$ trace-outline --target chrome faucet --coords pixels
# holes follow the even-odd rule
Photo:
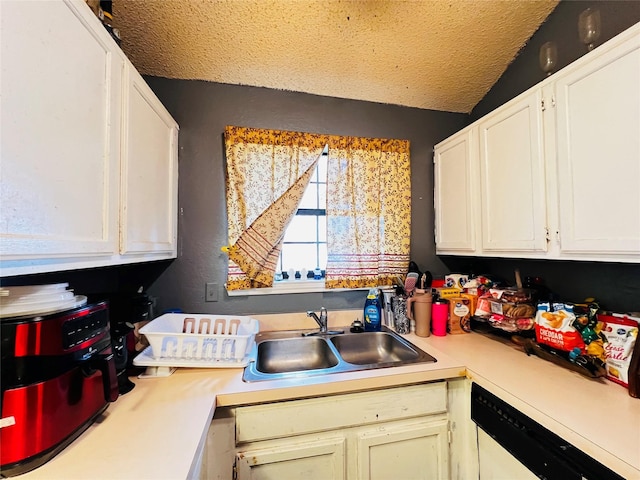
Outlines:
[[[313,311],[307,311],[307,316],[313,318],[319,326],[321,328],[317,331],[303,333],[303,336],[319,335],[326,334],[340,334],[345,332],[341,330],[339,331],[328,331],[328,318],[327,311],[325,307],[321,307],[319,316]]]
[[[327,315],[327,311],[325,307],[321,307],[320,312],[320,317],[313,311],[307,311],[307,316],[312,317],[316,322],[319,325],[320,329],[319,333],[327,333],[327,322],[328,324]]]

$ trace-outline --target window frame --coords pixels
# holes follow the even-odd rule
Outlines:
[[[326,198],[327,180],[326,176],[328,157],[328,143],[324,148],[313,176],[307,188],[312,185],[316,186],[315,192],[316,194],[315,202],[316,208],[299,208],[296,212],[296,216],[308,216],[315,217],[316,222],[316,236],[315,241],[283,241],[283,250],[285,245],[315,245],[315,250],[316,266],[311,269],[320,268],[323,271],[321,280],[311,279],[307,278],[278,280],[274,281],[274,285],[286,283],[293,281],[298,283],[303,282],[324,283],[326,265],[319,265],[321,244],[327,245],[326,231],[325,230],[324,241],[320,240],[319,216],[325,216],[325,227],[326,225]],[[279,270],[275,273],[283,273],[287,271],[283,268],[282,251],[278,261]],[[323,209],[321,203],[320,186],[324,186],[324,194],[325,202]],[[321,165],[324,165],[324,177],[320,176]],[[301,268],[296,270],[298,272],[307,267],[301,265]]]
[[[324,273],[321,280],[305,278],[281,280],[273,282],[273,287],[248,289],[239,288],[232,290],[227,290],[229,296],[244,296],[301,293],[359,291],[368,291],[370,287],[364,287],[326,288],[326,274]],[[371,150],[371,147],[382,148],[383,142],[393,142],[392,148],[394,153],[405,156],[408,162],[408,140],[369,139],[365,138],[363,142],[366,150]],[[316,242],[295,241],[287,242],[293,244],[316,244],[316,252],[317,263],[320,264],[319,251],[319,246],[323,243],[327,244],[327,255],[328,253],[328,239],[326,235],[324,242],[320,242],[320,230],[316,228]],[[327,141],[321,154],[328,162],[328,155],[329,145],[335,140],[335,147],[340,149],[344,146],[338,142],[343,137],[327,137],[321,136],[321,142]],[[318,217],[315,212],[323,209],[298,209],[295,215],[316,215],[316,227],[317,227]],[[318,179],[319,173],[317,169],[310,183],[328,185],[327,178],[321,183]],[[278,261],[280,269],[276,272],[283,273],[281,257]],[[349,284],[352,280],[346,280],[338,283]],[[319,189],[316,189],[318,200],[320,197]],[[326,218],[327,210],[325,203],[324,215]],[[360,139],[352,139],[348,137],[349,141],[355,141]],[[409,171],[409,168],[401,170],[405,172]],[[400,255],[405,255],[403,250]],[[333,284],[337,282],[332,279]],[[301,270],[306,268],[302,266]],[[326,272],[326,265],[324,271]]]

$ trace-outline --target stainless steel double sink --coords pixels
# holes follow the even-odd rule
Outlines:
[[[384,327],[384,331],[353,333],[308,335],[309,331],[279,331],[259,333],[256,337],[257,351],[256,360],[249,363],[244,371],[243,380],[247,382],[293,378],[391,367],[411,364],[436,362],[436,359],[391,330]],[[345,333],[350,330],[346,326]]]

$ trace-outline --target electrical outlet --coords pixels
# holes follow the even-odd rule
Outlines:
[[[216,283],[206,283],[205,286],[205,301],[208,302],[217,302],[218,300],[218,284]]]

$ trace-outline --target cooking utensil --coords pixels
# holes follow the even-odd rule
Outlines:
[[[430,271],[425,271],[422,275],[420,284],[420,288],[425,289],[430,289],[432,284],[433,279],[432,275]]]
[[[516,285],[519,290],[522,290],[523,286],[519,269],[515,269],[515,275]]]
[[[414,272],[410,272],[409,274],[408,272],[406,279],[405,278],[404,288],[407,295],[411,295],[416,286],[417,283],[419,278],[419,274]]]
[[[394,284],[396,290],[396,294],[407,295],[407,291],[406,293],[404,286],[404,283],[401,277],[399,275],[395,277]]]

